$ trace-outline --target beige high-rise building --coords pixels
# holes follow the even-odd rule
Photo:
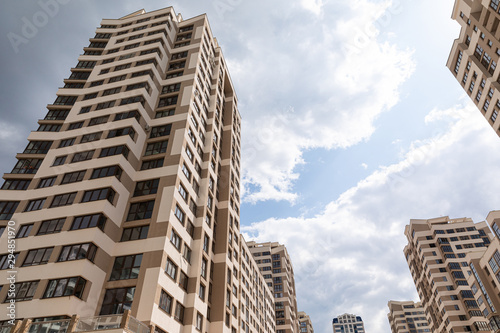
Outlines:
[[[247,244],[267,284],[274,294],[276,321],[276,333],[297,333],[299,330],[299,324],[297,312],[297,308],[296,293],[293,268],[290,257],[285,246],[275,242],[257,243],[252,241]]]
[[[333,319],[332,324],[333,329],[333,333],[365,333],[364,324],[362,318],[359,316],[352,314],[345,313],[345,314],[339,316]]]
[[[122,328],[136,319],[160,332],[275,332],[273,296],[239,232],[241,119],[237,106],[237,99],[221,49],[212,34],[206,15],[184,19],[170,7],[147,13],[143,9],[119,19],[104,19],[74,67],[36,130],[29,134],[27,148],[16,156],[18,161],[11,171],[5,174],[0,197],[0,280],[5,283],[0,291],[0,301],[16,304],[13,313],[1,312],[0,319],[4,325],[11,318],[64,322],[69,331],[85,328],[84,323],[99,323],[92,328],[105,327],[104,322],[113,316]],[[92,319],[68,319],[75,314],[83,318],[99,316]],[[37,332],[37,327],[31,326],[30,332]]]
[[[392,301],[392,300],[388,302],[389,309],[388,318],[391,328],[392,333],[423,333],[431,331],[428,324],[424,309],[420,302],[406,301]]]
[[[500,0],[455,0],[452,16],[461,26],[460,36],[454,42],[447,62],[447,66],[469,96],[498,135],[500,135],[500,120],[498,116],[500,109],[500,70],[498,66],[500,54]]]
[[[309,316],[305,312],[301,311],[299,311],[298,314],[298,318],[300,330],[301,333],[314,333],[313,325],[311,320]]]
[[[411,220],[404,230],[409,244],[405,246],[404,251],[415,285],[425,311],[430,330],[434,332],[452,332],[489,331],[490,328],[484,316],[488,314],[480,310],[481,305],[476,299],[474,285],[478,288],[485,279],[483,272],[476,268],[476,262],[483,257],[492,239],[492,234],[486,222],[475,223],[469,218],[452,219],[445,217],[426,220]],[[490,298],[482,298],[483,303],[491,303]]]

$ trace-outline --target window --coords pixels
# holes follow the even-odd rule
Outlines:
[[[191,261],[191,254],[192,252],[190,248],[185,244],[184,246],[183,253],[183,257],[189,264]]]
[[[75,217],[71,227],[70,230],[84,229],[89,228],[97,227],[101,229],[102,230],[106,221],[106,217],[102,214],[93,214],[91,215],[87,215]]]
[[[55,105],[72,105],[75,103],[78,96],[58,96],[54,102],[52,103]],[[77,73],[76,71],[75,73]]]
[[[177,271],[178,267],[173,262],[170,258],[169,259],[168,257],[165,271],[168,276],[170,276],[175,282],[177,275]]]
[[[166,152],[168,143],[168,140],[164,140],[166,141],[161,141],[147,144],[145,153],[144,155],[146,156],[158,154]]]
[[[50,148],[52,144],[52,141],[30,141],[29,143],[23,152],[25,154],[46,154]]]
[[[133,196],[140,196],[152,194],[156,194],[158,189],[159,179],[151,179],[153,180],[142,181],[137,183],[136,186]]]
[[[97,246],[92,243],[85,243],[81,244],[77,244],[64,246],[62,249],[58,259],[58,262],[70,261],[83,259],[87,259],[92,262],[93,262],[97,250]]]
[[[106,123],[108,120],[109,116],[99,116],[101,117],[97,117],[90,119],[88,126],[90,127],[91,126],[98,125],[104,123]]]
[[[112,121],[117,121],[125,119],[134,118],[139,121],[140,117],[140,115],[138,111],[136,110],[132,110],[134,111],[129,111],[116,114],[114,120]]]
[[[123,155],[126,159],[128,156],[129,150],[127,146],[125,145],[119,145],[121,146],[116,146],[104,148],[100,151],[99,158],[105,157],[119,155]]]
[[[156,126],[151,129],[151,130],[149,138],[153,138],[170,135],[171,129],[171,124],[166,124],[168,125]]]
[[[120,241],[122,242],[126,241],[130,241],[142,239],[146,239],[149,230],[149,226],[145,225],[147,226],[141,226],[129,228],[124,228],[123,233]]]
[[[49,110],[49,111],[45,117],[44,120],[65,120],[67,116],[69,113],[69,109],[67,110]]]
[[[114,176],[120,179],[122,173],[122,169],[117,165],[113,165],[115,166],[111,166],[94,169],[91,175],[90,179],[95,179],[107,177]]]
[[[170,240],[171,242],[178,251],[180,252],[180,248],[181,248],[182,241],[180,237],[175,231],[176,230],[172,229],[171,234]]]
[[[0,256],[0,270],[13,269],[15,263],[19,254],[19,252],[15,253],[9,253],[1,255]]]
[[[113,88],[105,90],[103,92],[102,96],[105,96],[115,94],[120,92],[121,88],[122,87],[116,87],[118,88]]]
[[[148,93],[149,93],[150,89],[150,87],[148,83],[146,82],[140,82],[142,83],[138,83],[131,85],[129,85],[127,86],[125,91],[129,91],[142,88],[145,88]]]
[[[165,86],[162,89],[162,94],[164,94],[176,92],[180,90],[181,84],[179,83],[175,83],[177,84],[173,84]]]
[[[80,141],[80,143],[84,143],[89,142],[100,140],[102,133],[103,132],[94,132],[96,133],[92,133],[84,135],[83,135]]]
[[[24,267],[27,266],[33,266],[38,265],[47,264],[53,250],[53,246],[48,248],[34,249],[29,251],[26,257],[22,266]]]
[[[6,299],[5,302],[9,301],[12,299],[18,301],[25,301],[32,300],[36,290],[39,281],[26,281],[28,282],[23,282],[15,283],[14,287],[15,291],[16,292],[10,293],[8,294]],[[10,298],[9,295],[13,295]]]
[[[132,255],[117,257],[114,263],[110,278],[110,281],[129,279],[134,279],[138,278],[141,263],[143,254],[135,254],[137,255]]]
[[[164,159],[162,157],[161,159],[157,159],[153,160],[143,161],[141,166],[141,170],[145,170],[157,168],[162,167]]]
[[[71,146],[74,144],[75,140],[75,138],[69,138],[71,139],[67,139],[61,140],[61,141],[58,147],[59,148],[61,148]]]
[[[112,203],[116,192],[110,187],[105,188],[97,189],[85,191],[81,202],[89,202],[103,200],[105,199]]]
[[[62,229],[66,218],[62,218],[58,219],[48,220],[42,222],[37,234],[38,235],[43,235],[57,233],[61,232]]]
[[[83,125],[83,121],[78,122],[70,123],[67,130],[72,130],[81,128]]]
[[[132,304],[135,291],[135,287],[129,287],[125,288],[107,289],[105,295],[102,307],[101,308],[100,315],[117,314],[121,314],[126,310],[130,310]]]
[[[210,240],[208,235],[206,234],[204,235],[204,239],[203,248],[204,252],[208,254],[209,248],[209,244]]]
[[[41,159],[20,159],[16,164],[11,173],[16,174],[32,174],[36,173],[41,164],[43,160]]]
[[[42,209],[45,202],[46,198],[42,198],[40,199],[30,200],[27,205],[24,211],[26,212],[40,210]]]
[[[176,95],[174,96],[161,98],[158,105],[158,108],[166,106],[170,106],[175,105],[177,104],[178,96]]]
[[[114,106],[116,101],[117,100],[112,100],[114,101],[110,101],[99,103],[98,103],[96,107],[96,111],[99,110],[109,108]],[[89,126],[91,126],[90,123]]]
[[[31,180],[17,179],[6,179],[4,183],[1,188],[3,190],[26,190],[31,182]]]
[[[131,203],[130,208],[127,216],[126,221],[131,221],[136,220],[147,219],[151,218],[153,209],[154,207],[154,200],[150,200],[150,201]]]
[[[44,178],[40,179],[40,181],[38,184],[37,188],[44,188],[53,186],[57,177],[58,176],[54,176],[52,177]]]
[[[63,165],[65,162],[67,157],[65,154],[64,156],[60,156],[56,157],[52,165],[52,166],[56,166]]]
[[[184,224],[185,214],[182,210],[178,205],[176,205],[175,214],[175,215],[179,221],[180,221],[183,226]]]
[[[200,274],[205,280],[207,276],[207,267],[208,263],[207,260],[203,257],[201,263],[201,272]],[[229,277],[230,279],[230,276]]]
[[[54,198],[49,208],[58,207],[74,204],[73,203],[76,196],[77,192],[71,192],[73,193],[68,193],[54,196]]]
[[[155,118],[159,118],[171,116],[175,114],[175,109],[171,109],[169,110],[165,110],[157,112],[156,111]]]
[[[179,186],[178,191],[181,196],[184,200],[187,200],[187,194],[186,190],[182,184],[179,184]]]
[[[71,163],[73,163],[88,160],[92,159],[95,150],[92,150],[88,151],[77,153],[74,155],[71,161]]]
[[[146,99],[142,96],[136,96],[134,97],[126,98],[121,100],[120,105],[125,105],[135,103],[139,103],[144,104],[145,100]]]
[[[173,302],[173,297],[171,296],[163,290],[162,289],[159,303],[159,307],[163,310],[169,314],[171,314],[172,310]]]
[[[84,95],[83,100],[93,99],[97,97],[97,93],[90,93],[92,94],[88,94]]]
[[[127,135],[129,135],[133,140],[135,135],[135,130],[131,127],[126,127],[124,128],[117,129],[111,130],[109,131],[107,136],[108,140],[110,138],[117,137]]]
[[[85,175],[86,171],[87,170],[81,170],[83,171],[78,171],[70,173],[66,173],[63,177],[61,184],[67,184],[71,183],[78,182],[82,181]]]
[[[205,285],[204,285],[200,283],[199,288],[198,296],[204,301],[205,299],[205,293],[206,289]]]
[[[54,132],[59,132],[61,128],[61,125],[55,124],[41,124],[37,130],[37,131]]]
[[[175,311],[174,318],[181,323],[183,323],[184,315],[184,306],[180,303],[177,300]]]

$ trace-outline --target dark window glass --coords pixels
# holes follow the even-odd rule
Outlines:
[[[142,239],[146,239],[149,230],[149,226],[145,225],[147,226],[141,226],[129,228],[124,228],[123,233],[120,241],[130,241]]]
[[[109,186],[108,188],[104,188],[85,191],[81,202],[89,202],[101,200],[107,199],[110,203],[113,203],[114,196],[116,192],[111,188]]]
[[[106,217],[102,214],[91,214],[93,215],[88,215],[75,217],[71,227],[70,230],[74,230],[81,229],[96,227],[100,228],[102,230],[106,221]]]
[[[117,314],[121,314],[126,310],[130,310],[132,304],[135,291],[135,287],[130,287],[126,288],[107,289],[104,298],[100,313],[100,315]]]
[[[159,182],[159,179],[152,179],[154,180],[149,180],[136,183],[136,187],[133,196],[139,196],[153,194],[157,193],[158,186]]]
[[[44,235],[48,234],[57,233],[61,231],[63,226],[66,219],[67,218],[61,218],[59,219],[55,219],[51,220],[43,221],[38,231],[37,235]]]
[[[68,193],[54,196],[54,198],[49,208],[58,207],[74,204],[73,203],[76,196],[77,192],[71,192],[73,193]]]
[[[86,280],[81,277],[72,277],[68,278],[50,280],[44,293],[43,298],[48,298],[68,296],[75,296],[79,298],[82,298],[84,287],[85,289]]]
[[[26,190],[31,182],[31,180],[17,179],[6,179],[4,183],[1,188],[3,190]]]
[[[138,220],[151,218],[153,209],[154,207],[154,199],[149,201],[132,203],[129,210],[126,221]]]
[[[38,265],[47,264],[53,250],[53,246],[48,248],[34,249],[29,251],[26,257],[22,266],[33,266]]]
[[[134,279],[138,278],[141,263],[142,259],[142,254],[137,254],[135,255],[121,256],[116,258],[113,267],[110,278],[110,281],[119,280],[130,279]]]
[[[143,161],[141,166],[141,170],[146,170],[151,169],[158,168],[163,166],[164,159],[162,157],[161,159],[157,159],[153,160]]]
[[[87,259],[92,262],[93,262],[97,250],[97,246],[92,243],[85,243],[81,244],[76,244],[64,246],[62,249],[58,259],[58,262],[78,260],[83,259]]]
[[[16,238],[23,238],[28,237],[32,229],[33,225],[34,224],[23,224],[25,225],[21,225],[16,235]]]

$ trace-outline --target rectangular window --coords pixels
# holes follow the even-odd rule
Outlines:
[[[144,155],[146,156],[158,154],[166,152],[168,144],[168,140],[164,140],[166,141],[161,141],[147,144],[145,153]]]
[[[176,205],[175,214],[175,215],[179,221],[180,221],[183,226],[184,224],[185,218],[185,214],[182,210],[178,205]]]
[[[130,279],[137,279],[139,274],[142,258],[143,254],[137,254],[135,255],[121,256],[116,258],[113,267],[110,277],[110,281]]]
[[[64,156],[60,156],[56,157],[52,165],[52,166],[56,166],[63,165],[66,161],[67,156],[65,154]]]
[[[23,224],[25,225],[21,225],[16,235],[16,238],[24,238],[29,236],[33,226],[33,224]]]
[[[27,205],[24,211],[26,212],[40,210],[42,209],[44,204],[46,200],[46,198],[42,198],[40,199],[30,200]]]
[[[149,201],[132,203],[130,206],[129,211],[127,215],[126,221],[130,221],[137,220],[147,219],[151,218],[154,206],[155,200],[151,200]]]
[[[62,249],[58,259],[58,262],[70,261],[83,259],[87,259],[92,262],[93,262],[97,250],[97,246],[92,243],[85,243],[81,244],[77,244],[64,246]]]
[[[91,214],[93,215],[88,215],[75,217],[71,227],[70,230],[84,229],[89,228],[97,227],[101,229],[101,231],[104,227],[107,218],[102,214]]]
[[[70,123],[67,130],[73,130],[77,129],[82,128],[83,124],[83,121],[78,122]]]
[[[33,266],[38,265],[47,264],[53,250],[53,246],[48,248],[34,249],[29,251],[26,257],[22,266],[24,267],[27,266]]]
[[[14,264],[16,263],[19,253],[19,252],[15,253],[9,253],[1,255],[0,256],[0,270],[13,269],[14,269]]]
[[[180,252],[180,248],[181,248],[182,241],[180,237],[175,231],[176,230],[172,229],[171,234],[170,240],[171,242],[177,250],[178,251]]]
[[[173,116],[175,113],[175,109],[171,109],[169,110],[165,110],[157,112],[156,111],[155,118],[160,118],[164,117]]]
[[[125,105],[135,103],[140,103],[143,105],[145,101],[145,98],[142,96],[134,96],[136,97],[132,97],[126,98],[121,100],[120,105]]]
[[[16,174],[35,174],[40,166],[43,160],[41,159],[20,159],[16,164],[11,173]]]
[[[163,310],[169,314],[171,314],[172,310],[173,302],[173,297],[171,296],[163,290],[162,289],[159,303],[159,307]]]
[[[142,239],[146,239],[149,230],[149,226],[145,225],[147,226],[141,226],[129,228],[124,228],[123,233],[120,241],[122,242],[126,241],[130,241]]]
[[[105,96],[115,94],[120,92],[121,88],[122,87],[116,87],[118,88],[114,88],[108,89],[103,91],[103,95],[101,96]]]
[[[66,218],[62,218],[58,219],[48,220],[42,222],[37,234],[38,235],[43,235],[57,233],[61,232],[62,229]]]
[[[168,257],[165,271],[167,275],[171,277],[175,282],[176,280],[178,267],[173,262],[170,258],[169,259]]]
[[[150,169],[159,168],[163,166],[164,159],[162,158],[158,159],[150,160],[146,161],[143,161],[141,166],[141,170],[146,170]]]
[[[172,125],[170,124],[166,124],[168,125],[156,126],[151,129],[151,130],[149,138],[153,138],[170,135]]]
[[[61,128],[61,125],[55,124],[41,124],[37,130],[37,131],[48,132],[59,132]]]
[[[73,145],[75,141],[75,138],[69,138],[71,139],[67,139],[61,140],[61,141],[58,147],[59,148],[68,147]]]
[[[152,194],[156,194],[158,189],[159,179],[151,179],[153,180],[149,180],[138,182],[136,185],[136,187],[133,195],[134,197]]]
[[[49,111],[45,117],[44,120],[65,120],[67,116],[69,113],[69,109],[67,110],[49,110]]]
[[[91,126],[98,125],[104,123],[106,123],[108,120],[109,116],[99,116],[101,117],[97,117],[90,119],[88,126],[90,127]]]
[[[126,158],[128,157],[129,151],[128,147],[125,145],[119,145],[121,146],[116,146],[104,148],[100,151],[99,158],[105,157],[118,155],[122,155]]]
[[[96,133],[92,133],[84,135],[83,135],[80,141],[80,143],[84,143],[96,141],[101,139],[102,133],[103,132],[94,132]]]
[[[78,182],[82,181],[85,175],[86,171],[87,170],[81,170],[83,171],[79,171],[68,173],[66,173],[63,177],[61,184],[66,184]]]
[[[50,148],[52,144],[53,141],[30,141],[29,143],[23,152],[25,154],[46,154]]]
[[[180,90],[181,84],[179,83],[175,83],[177,84],[171,84],[163,87],[162,90],[162,94],[164,94],[176,92]]]
[[[138,111],[136,110],[132,110],[134,111],[129,111],[116,114],[114,120],[112,121],[117,121],[132,118],[134,118],[139,121],[140,119],[140,115]]]
[[[95,150],[92,150],[88,151],[77,153],[74,155],[71,161],[71,163],[72,163],[89,160],[92,159]]]
[[[50,206],[50,208],[57,207],[65,206],[73,204],[74,200],[76,196],[77,192],[71,192],[73,193],[68,193],[54,196],[54,198]]]
[[[174,319],[175,319],[181,323],[183,323],[184,317],[184,309],[185,309],[183,305],[177,301],[175,310]]]
[[[175,96],[165,97],[160,99],[158,106],[158,108],[166,106],[170,106],[178,104],[177,103],[178,97],[176,94]]]
[[[120,179],[122,173],[122,169],[117,165],[113,165],[115,166],[111,166],[94,169],[91,175],[90,179],[94,179],[103,178],[107,177],[114,176],[118,179]]]
[[[82,298],[84,287],[85,289],[86,280],[81,277],[71,277],[69,278],[65,278],[53,280],[50,280],[44,293],[43,298],[48,298],[68,296],[75,296],[79,298]]]
[[[114,106],[116,101],[117,100],[112,100],[114,101],[110,101],[99,103],[98,103],[96,107],[96,111],[99,110],[109,108]]]
[[[3,190],[26,190],[31,182],[31,180],[17,179],[6,179],[4,183],[1,188]]]
[[[97,189],[85,191],[81,202],[89,202],[102,200],[106,199],[107,200],[111,203],[113,203],[113,200],[116,193],[111,187]]]
[[[109,131],[107,137],[107,139],[127,135],[129,135],[133,140],[135,136],[135,130],[131,127],[127,127],[123,128],[115,129]]]
[[[25,301],[32,300],[38,285],[39,281],[26,281],[28,282],[23,282],[15,283],[14,287],[15,291],[16,292],[10,293],[9,292],[5,301],[6,302],[10,301],[11,299],[17,301]]]
[[[183,290],[187,291],[188,289],[188,283],[189,279],[187,275],[181,270],[180,273],[179,281],[179,285]]]

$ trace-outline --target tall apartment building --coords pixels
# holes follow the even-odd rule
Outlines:
[[[339,316],[333,319],[332,323],[333,329],[333,333],[365,333],[364,324],[361,317],[356,315],[350,314],[345,313],[345,314]]]
[[[297,333],[299,330],[299,324],[297,310],[296,291],[295,286],[293,269],[290,257],[285,246],[275,242],[258,243],[254,242],[248,242],[247,244],[267,284],[274,294],[276,321],[276,333]]]
[[[483,257],[492,238],[492,234],[486,222],[475,223],[469,218],[451,219],[444,217],[426,220],[411,220],[404,230],[409,244],[405,246],[404,251],[412,276],[423,306],[431,331],[436,332],[465,332],[491,330],[484,317],[486,313],[480,310],[480,305],[475,298],[475,292],[472,285],[482,285],[483,276],[478,275],[478,271],[475,267],[475,263]],[[489,299],[483,299],[484,302],[490,303]]]
[[[299,311],[298,314],[298,318],[300,330],[301,333],[314,333],[314,331],[311,319],[310,318],[305,312],[301,311]]]
[[[406,301],[394,301],[392,300],[388,302],[389,309],[388,318],[391,328],[392,333],[420,333],[431,332],[425,314],[425,310],[420,302]]]
[[[274,299],[239,232],[240,132],[241,121],[237,106],[237,99],[222,52],[212,33],[205,14],[185,20],[170,7],[148,13],[141,10],[119,19],[104,19],[68,77],[38,127],[29,135],[26,149],[16,156],[18,161],[11,171],[3,176],[5,181],[0,190],[0,281],[6,283],[10,273],[7,241],[15,241],[15,292],[10,294],[8,283],[0,291],[1,302],[16,302],[15,319],[66,320],[74,314],[87,317],[127,313],[160,332],[274,332]],[[0,320],[11,319],[3,311]]]
[[[500,71],[497,67],[500,55],[500,0],[455,0],[452,16],[461,26],[460,36],[454,42],[447,63],[448,67],[497,134],[500,135],[500,120],[498,116],[500,109]]]

